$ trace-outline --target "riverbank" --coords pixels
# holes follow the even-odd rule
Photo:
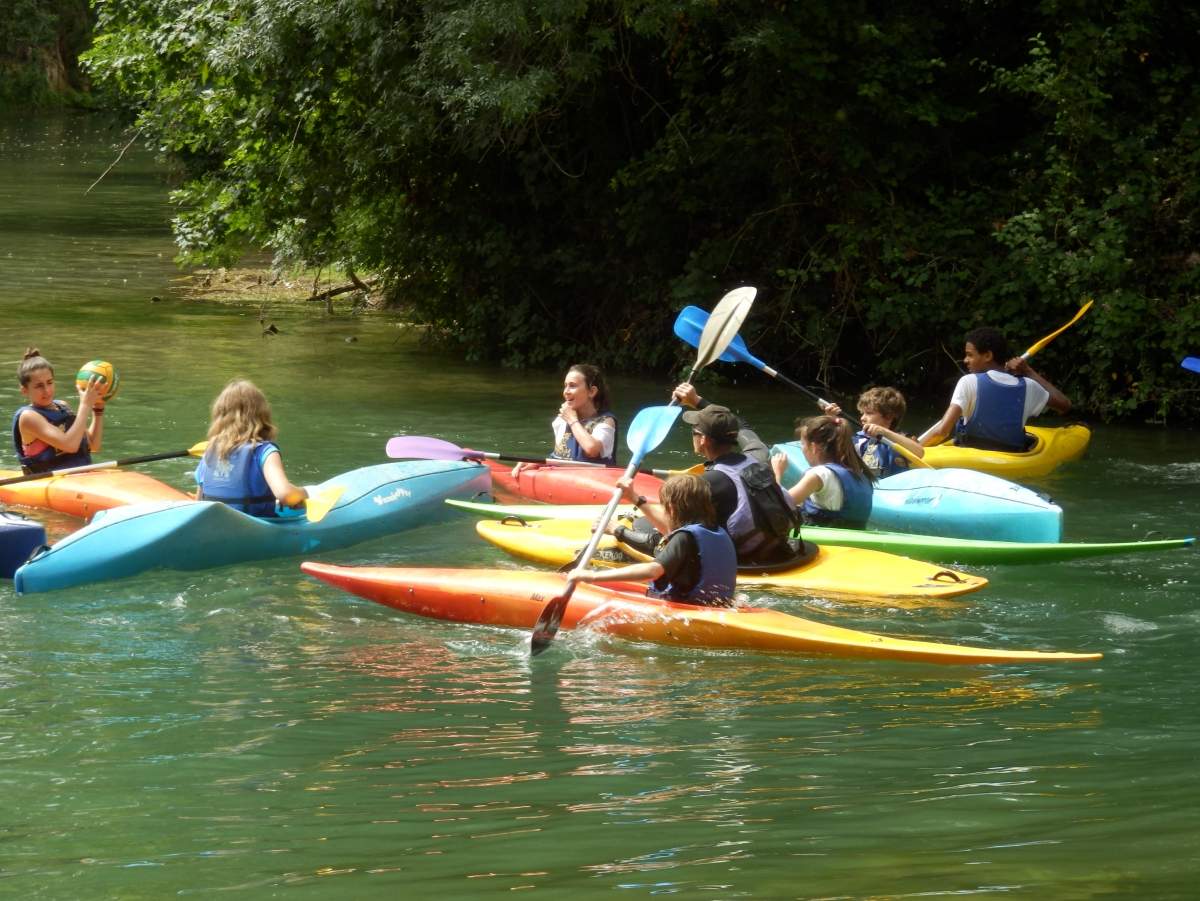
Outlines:
[[[374,277],[360,278],[335,270],[298,269],[285,271],[263,267],[214,268],[200,268],[172,280],[174,293],[186,300],[235,305],[257,305],[277,303],[295,306],[311,305],[330,314],[339,309],[357,313],[384,309],[384,297],[378,289],[381,281]]]

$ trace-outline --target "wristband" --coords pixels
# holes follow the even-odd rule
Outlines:
[[[648,502],[646,496],[639,495],[632,505],[636,508],[640,510],[643,505]]]
[[[103,415],[105,409],[102,407],[99,408],[93,407],[92,412],[94,416]]]

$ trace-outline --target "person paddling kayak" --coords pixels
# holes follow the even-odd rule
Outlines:
[[[565,375],[563,385],[563,402],[552,424],[554,448],[549,458],[616,466],[616,448],[618,444],[618,428],[617,419],[610,409],[609,392],[602,372],[599,367],[585,363],[572,365]],[[539,466],[535,463],[517,463],[512,472],[515,479],[522,470]]]
[[[283,508],[300,508],[308,495],[306,489],[291,484],[285,473],[279,448],[274,442],[277,432],[266,396],[253,383],[243,379],[235,379],[227,385],[213,403],[207,448],[195,472],[199,499],[222,502],[253,516],[272,517],[278,516],[276,501]]]
[[[91,378],[79,392],[79,414],[75,414],[67,403],[55,399],[55,380],[53,367],[37,348],[29,347],[18,368],[18,379],[21,392],[29,401],[13,414],[12,433],[16,455],[25,473],[44,472],[91,464],[91,452],[100,450],[103,432],[104,386],[99,378]]]
[[[1021,356],[1008,359],[1009,349],[1006,338],[996,328],[984,327],[969,331],[965,336],[964,363],[969,371],[956,384],[950,403],[941,420],[917,438],[923,446],[933,445],[953,434],[955,445],[1019,453],[1026,449],[1025,422],[1048,407],[1063,415],[1071,409],[1071,401],[1060,390],[1038,373]]]
[[[790,531],[795,522],[795,508],[787,494],[777,483],[767,461],[768,451],[759,438],[728,408],[703,401],[689,383],[683,383],[674,390],[675,399],[699,409],[685,411],[680,418],[691,427],[694,451],[705,459],[705,470],[701,477],[710,486],[717,524],[725,528],[735,543],[739,564],[774,564],[796,556],[796,550],[789,542]],[[627,487],[625,498],[636,505],[658,533],[665,533],[671,529],[661,504],[648,502]],[[658,537],[652,533],[645,536],[652,544]],[[643,543],[637,549],[650,552]]]
[[[567,578],[580,582],[597,582],[631,580],[651,580],[648,596],[707,606],[732,606],[737,573],[737,557],[733,542],[727,532],[717,525],[710,487],[700,476],[679,475],[668,478],[660,492],[660,501],[670,530],[654,552],[654,560],[613,569],[590,570],[585,567],[576,568]],[[616,528],[610,522],[605,531],[613,534]]]
[[[848,422],[840,417],[821,415],[805,419],[796,430],[796,436],[801,440],[804,456],[810,467],[788,492],[793,501],[799,505],[805,524],[864,528],[871,511],[874,474],[854,447]],[[786,454],[780,453],[771,458],[776,479],[781,479],[789,463]]]

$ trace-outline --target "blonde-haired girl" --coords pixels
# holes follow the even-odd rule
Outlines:
[[[274,440],[277,432],[266,397],[251,381],[236,378],[226,386],[213,403],[206,451],[196,471],[199,499],[223,502],[248,514],[260,517],[277,516],[276,502],[285,507],[299,507],[308,495],[304,488],[293,485],[285,474],[279,449]]]

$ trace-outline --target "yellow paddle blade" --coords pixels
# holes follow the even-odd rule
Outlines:
[[[1022,359],[1027,359],[1042,349],[1056,337],[1076,322],[1090,309],[1094,302],[1094,299],[1089,299],[1079,310],[1071,320],[1050,334],[1036,342],[1022,355]]]
[[[207,440],[195,444],[189,448],[187,452],[189,456],[200,457],[204,455],[208,444]]]
[[[325,489],[313,496],[308,497],[305,501],[306,516],[309,522],[318,522],[322,521],[339,499],[345,490],[344,486],[335,485]]]

